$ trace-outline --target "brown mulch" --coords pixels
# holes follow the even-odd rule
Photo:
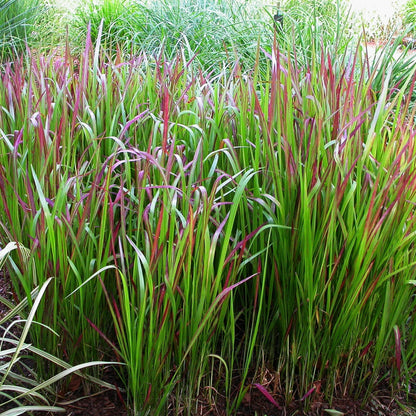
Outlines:
[[[412,413],[406,413],[402,411],[395,401],[385,398],[384,403],[379,399],[373,399],[370,405],[363,407],[360,402],[347,398],[335,399],[330,407],[327,403],[313,402],[309,410],[302,410],[302,406],[300,402],[295,402],[283,409],[278,409],[259,394],[253,393],[250,403],[243,403],[235,413],[235,416],[354,416],[388,416],[409,415]],[[114,391],[105,391],[66,405],[56,404],[66,408],[66,413],[60,413],[69,416],[127,416],[127,411],[124,405],[117,396]],[[221,400],[217,403],[210,403],[202,401],[195,411],[191,416],[230,416]],[[169,413],[169,416],[176,416],[187,415],[187,409],[183,408],[181,413]],[[340,413],[335,413],[327,412],[327,410],[334,410]],[[35,416],[44,416],[44,413],[40,414]]]
[[[59,400],[56,405],[65,409],[65,413],[59,413],[68,416],[126,416],[128,414],[124,399],[119,396],[119,393],[113,390],[107,390],[85,396],[84,395],[82,389],[73,392],[63,400]],[[38,416],[44,416],[44,412],[43,414]]]
[[[0,270],[0,296],[7,299],[11,300],[13,298],[12,293],[11,285],[10,280],[6,278],[6,274],[5,270]],[[0,302],[0,318],[1,318],[8,312],[8,308]]]
[[[305,403],[300,400],[296,400],[286,406],[277,407],[268,400],[259,390],[254,387],[250,388],[243,400],[242,404],[234,416],[341,416],[416,416],[416,410],[409,414],[403,410],[406,406],[400,406],[398,402],[405,402],[404,398],[391,398],[391,392],[386,384],[386,387],[370,398],[368,405],[363,405],[361,401],[346,397],[334,398],[331,405],[327,402],[323,401],[319,395],[311,396],[311,401],[309,407],[305,408]],[[202,398],[199,415],[204,416],[230,416],[225,410],[225,401],[221,402],[221,399],[214,403],[209,404],[207,400],[204,402]],[[273,398],[279,403],[283,403],[283,397],[279,400],[275,397]]]

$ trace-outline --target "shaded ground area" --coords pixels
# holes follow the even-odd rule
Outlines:
[[[127,411],[124,403],[118,396],[116,392],[112,390],[103,391],[84,398],[82,390],[75,391],[62,403],[58,402],[57,405],[65,408],[67,412],[59,414],[70,416],[127,416]],[[42,414],[45,415],[44,411]]]
[[[396,416],[400,415],[405,416],[416,416],[416,410],[412,411],[406,411],[411,408],[401,403],[405,403],[405,397],[398,397],[392,398],[391,393],[388,386],[379,390],[376,395],[371,397],[368,405],[363,406],[360,400],[355,400],[347,397],[335,398],[331,404],[325,402],[319,394],[311,397],[310,406],[305,410],[305,404],[302,400],[294,401],[284,408],[278,408],[274,405],[257,389],[253,386],[248,392],[241,406],[236,413],[236,416]],[[201,412],[197,415],[218,416],[229,416],[225,410],[225,405],[219,401],[214,404],[203,406],[201,404]],[[283,395],[281,398],[274,396],[272,397],[280,403],[284,402]]]
[[[302,404],[296,402],[292,404],[285,409],[278,409],[272,404],[267,401],[261,393],[253,390],[250,394],[250,401],[245,401],[235,415],[240,416],[337,416],[381,416],[414,415],[415,413],[407,412],[400,408],[396,401],[387,396],[375,397],[370,401],[370,405],[363,407],[359,402],[347,398],[335,399],[331,405],[318,401],[313,402],[310,409],[306,411],[302,410]],[[66,406],[67,411],[65,415],[92,416],[127,416],[126,409],[117,397],[115,397],[114,392],[104,392],[104,393],[85,399],[79,401],[71,405]],[[221,399],[218,403],[201,402],[192,414],[194,416],[229,416]],[[182,414],[187,415],[187,409],[183,409]],[[176,416],[172,412],[168,416]]]
[[[412,415],[416,414],[402,409],[397,402],[387,395],[388,391],[380,392],[380,396],[372,398],[369,405],[363,407],[360,402],[346,398],[340,398],[333,401],[332,406],[319,400],[314,400],[309,410],[302,410],[303,403],[295,402],[284,409],[278,409],[265,398],[259,391],[252,389],[245,399],[242,405],[234,415],[239,416],[336,416],[381,416]],[[82,390],[72,392],[69,401],[78,400],[69,404],[58,403],[66,409],[66,416],[127,416],[127,411],[124,404],[114,391],[105,391],[84,399],[76,400],[78,394],[82,398]],[[192,416],[229,416],[221,399],[214,403],[202,399],[200,403],[193,412]],[[181,414],[186,415],[188,409],[182,408]],[[169,416],[179,415],[172,412]]]

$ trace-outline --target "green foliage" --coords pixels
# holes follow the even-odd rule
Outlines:
[[[139,48],[157,54],[163,51],[167,57],[172,57],[181,49],[186,50],[186,56],[190,59],[195,53],[197,60],[206,71],[212,68],[220,70],[223,64],[232,65],[235,59],[234,49],[238,50],[238,55],[241,61],[245,62],[254,56],[258,41],[266,41],[272,34],[265,20],[265,16],[261,8],[257,8],[252,5],[224,0],[201,0],[197,1],[185,0],[176,0],[172,2],[167,0],[160,0],[155,2],[139,3],[138,11],[133,16],[136,30],[133,39],[134,44]]]
[[[400,10],[404,27],[406,28],[406,32],[407,40],[406,42],[413,50],[416,46],[414,39],[416,35],[416,2],[413,0],[408,0]]]
[[[374,52],[374,56],[365,63],[363,69],[369,73],[371,68],[372,75],[372,87],[377,97],[382,90],[385,83],[388,82],[390,99],[397,94],[402,94],[404,90],[406,94],[411,94],[412,98],[408,105],[412,108],[416,100],[416,92],[412,85],[412,77],[416,69],[416,63],[415,56],[409,52],[412,46],[403,47],[404,39],[409,33],[406,30],[394,39],[390,38],[389,42],[384,46],[379,48]],[[389,67],[391,74],[387,81],[386,74]]]
[[[134,5],[127,2],[127,0],[104,0],[98,1],[94,0],[90,0],[82,4],[75,10],[75,14],[70,21],[69,30],[70,39],[78,51],[82,50],[88,27],[90,27],[90,33],[93,43],[97,41],[100,28],[102,24],[102,34],[100,38],[106,44],[108,48],[115,47],[117,43],[128,42],[136,28],[133,28],[128,20],[134,9]]]
[[[333,56],[342,55],[350,44],[354,33],[351,29],[352,24],[351,20],[350,11],[347,6],[346,2],[338,0],[310,0],[304,1],[288,0],[282,3],[281,10],[283,17],[283,27],[277,26],[277,33],[280,48],[286,50],[293,51],[296,44],[297,61],[303,65],[307,65],[315,54],[319,54],[323,46],[325,53],[329,53]]]
[[[91,36],[94,43],[96,41],[101,21],[104,22],[101,41],[109,49],[120,47],[127,53],[137,54],[143,51],[154,56],[162,53],[168,59],[173,59],[180,50],[185,51],[188,60],[193,59],[205,70],[221,71],[223,65],[232,66],[235,60],[235,48],[242,62],[252,65],[258,41],[269,42],[272,37],[270,20],[263,10],[250,3],[241,3],[224,0],[202,0],[198,1],[184,0],[160,0],[148,2],[137,0],[104,0],[98,3],[92,0],[77,10],[76,17],[72,23],[71,40],[80,49],[89,23],[91,27]]]
[[[387,58],[373,65],[361,47],[348,46],[336,19],[339,36],[334,43],[318,42],[322,26],[305,27],[304,43],[296,44],[301,32],[292,27],[293,41],[277,35],[271,47],[257,47],[250,72],[238,64],[212,72],[195,72],[185,46],[167,42],[164,48],[134,54],[127,61],[121,49],[107,52],[109,24],[99,18],[87,31],[87,41],[78,62],[72,59],[68,46],[59,55],[33,55],[2,67],[0,91],[0,240],[3,246],[12,241],[26,249],[9,258],[8,269],[18,299],[31,305],[34,289],[45,286],[43,296],[36,301],[36,319],[44,324],[31,327],[32,348],[43,349],[74,366],[113,354],[126,365],[120,370],[132,414],[163,414],[169,406],[196,414],[199,398],[218,390],[225,395],[228,415],[237,409],[251,383],[276,401],[312,400],[316,385],[329,402],[342,385],[342,394],[369,396],[381,380],[408,389],[416,370],[413,279],[415,264],[416,149],[414,145],[413,70],[399,72],[395,62]],[[172,6],[163,11],[168,30],[176,15],[180,34],[191,26]],[[266,365],[275,375],[279,392],[262,389],[260,375]],[[327,17],[334,9],[317,9],[315,23]],[[200,63],[212,69],[219,61],[207,56]],[[38,365],[41,378],[51,377],[46,366]],[[149,18],[153,6],[140,11]]]
[[[51,385],[74,373],[83,377],[81,370],[95,365],[114,364],[106,362],[93,362],[72,367],[65,362],[26,342],[33,325],[40,325],[34,319],[38,307],[52,278],[48,278],[41,287],[36,287],[32,292],[29,298],[24,299],[0,319],[0,329],[4,332],[0,339],[0,357],[2,364],[0,368],[0,405],[1,415],[13,416],[37,411],[48,412],[64,412],[63,408],[51,405],[50,401],[55,399],[55,392]],[[0,271],[12,252],[17,250],[22,261],[22,266],[30,262],[30,251],[19,243],[9,242],[0,252]],[[45,381],[41,380],[33,365],[36,361],[36,356],[44,365],[49,362],[65,369]],[[28,305],[28,301],[34,303],[25,320],[19,316],[24,315]],[[89,382],[94,382],[112,388],[112,386],[89,377]],[[9,300],[1,298],[0,301],[9,304]],[[53,335],[58,337],[58,334],[46,327]]]
[[[0,59],[4,59],[9,56],[19,54],[25,47],[25,42],[30,42],[36,35],[36,24],[40,16],[45,13],[45,8],[44,3],[40,0],[0,0]]]
[[[387,68],[378,100],[374,102],[370,85],[363,75],[358,79],[354,79],[356,60],[351,61],[347,70],[339,71],[331,58],[324,55],[306,70],[274,53],[271,77],[271,86],[260,90],[261,100],[257,107],[260,120],[264,120],[262,130],[270,132],[270,139],[262,143],[270,166],[259,188],[276,198],[275,210],[270,213],[275,224],[286,225],[290,230],[276,229],[270,239],[273,245],[268,257],[273,276],[269,289],[269,317],[273,317],[273,324],[264,322],[264,346],[270,346],[270,360],[278,364],[280,378],[288,399],[302,398],[318,380],[330,398],[338,384],[358,395],[366,395],[388,371],[391,381],[400,374],[400,367],[387,369],[388,357],[395,355],[394,328],[396,324],[403,335],[412,330],[406,325],[415,301],[406,284],[416,266],[408,255],[412,249],[414,184],[415,175],[412,127],[406,122],[410,97],[404,98],[405,86],[393,100],[389,95],[389,79],[393,67]]]
[[[416,1],[414,0],[409,0],[405,3],[403,13],[403,20],[405,24],[409,24],[414,25],[416,22]]]

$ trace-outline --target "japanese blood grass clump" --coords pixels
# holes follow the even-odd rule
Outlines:
[[[227,108],[234,80],[222,76],[216,82],[189,74],[187,64],[180,56],[171,64],[142,55],[129,62],[109,61],[97,43],[94,49],[89,36],[79,66],[75,67],[67,50],[64,56],[35,57],[28,63],[21,61],[5,66],[0,87],[2,111],[0,117],[0,193],[2,241],[20,241],[30,249],[31,261],[21,267],[11,260],[9,272],[18,298],[29,298],[34,287],[55,276],[37,308],[36,319],[60,334],[58,339],[39,325],[32,328],[32,343],[74,365],[113,353],[127,366],[120,372],[129,393],[128,404],[133,414],[145,412],[166,412],[168,395],[174,391],[177,398],[174,404],[179,407],[188,399],[186,407],[192,413],[191,402],[209,382],[208,373],[225,374],[226,393],[229,398],[235,343],[233,304],[229,302],[233,292],[259,271],[251,265],[257,253],[249,248],[259,229],[237,228],[236,217],[247,214],[247,190],[257,174],[256,168],[236,166],[234,146],[222,133],[229,116]],[[262,207],[256,200],[249,204],[260,222]],[[50,368],[39,365],[40,373]]]
[[[237,136],[249,143],[239,151],[240,165],[255,162],[264,169],[258,177],[261,193],[273,196],[264,208],[271,223],[287,226],[270,230],[270,247],[262,261],[268,283],[264,294],[255,286],[245,296],[245,306],[251,298],[262,315],[245,318],[247,336],[253,333],[253,322],[258,323],[258,338],[261,342],[252,357],[262,357],[275,371],[276,390],[284,393],[286,400],[300,399],[306,402],[323,393],[328,401],[335,395],[354,395],[365,399],[383,379],[393,388],[408,387],[415,368],[414,319],[415,296],[408,283],[414,274],[416,264],[414,260],[416,174],[413,117],[410,108],[415,79],[412,73],[398,90],[388,90],[392,67],[387,68],[377,102],[371,86],[376,73],[354,77],[356,65],[362,65],[360,51],[347,62],[324,53],[307,68],[298,66],[296,60],[288,59],[275,48],[272,56],[269,82],[263,83],[250,79],[243,92],[235,98],[236,106],[245,110],[234,114]]]
[[[91,298],[83,298],[84,292],[79,293],[80,298],[71,302],[62,302],[64,297],[82,283],[82,276],[91,274],[96,266],[106,265],[109,255],[104,248],[108,245],[109,236],[99,233],[102,218],[96,215],[105,191],[100,189],[102,176],[91,166],[99,163],[100,155],[97,151],[97,141],[92,140],[94,126],[82,124],[82,114],[88,114],[88,106],[84,99],[86,80],[84,73],[80,79],[74,77],[73,68],[66,57],[32,59],[30,65],[17,60],[12,67],[6,66],[2,75],[2,92],[7,91],[0,122],[2,139],[1,188],[3,215],[1,221],[5,241],[20,241],[31,250],[33,261],[26,266],[14,266],[10,272],[18,297],[28,296],[33,288],[51,276],[57,277],[49,287],[37,311],[38,317],[48,317],[46,323],[61,335],[60,340],[41,328],[35,328],[33,339],[69,362],[83,362],[88,355],[91,359],[96,356],[99,336],[84,319],[68,319],[77,315],[87,315],[96,322],[105,303],[99,286]]]
[[[19,241],[30,248],[31,260],[26,266],[11,261],[9,270],[18,298],[30,300],[33,288],[54,277],[37,308],[36,318],[61,335],[59,339],[39,326],[32,327],[31,339],[35,346],[45,348],[74,365],[113,353],[125,364],[119,374],[128,390],[128,406],[133,414],[197,413],[198,399],[215,401],[215,389],[225,394],[229,415],[238,406],[251,382],[260,387],[265,366],[275,373],[275,390],[261,388],[280,403],[303,398],[306,403],[315,392],[329,399],[336,394],[367,396],[383,378],[394,388],[407,385],[415,367],[412,280],[415,194],[414,135],[409,107],[412,78],[393,97],[388,89],[390,69],[382,83],[378,102],[371,86],[376,74],[355,70],[364,66],[360,50],[348,60],[322,52],[318,60],[313,54],[307,67],[296,61],[296,50],[282,55],[274,45],[267,72],[259,71],[260,49],[252,73],[243,73],[237,61],[233,70],[211,77],[190,70],[191,64],[180,53],[170,62],[143,54],[125,63],[118,54],[112,61],[101,49],[99,36],[95,47],[89,37],[77,67],[67,51],[63,56],[41,57],[4,67],[0,89],[0,221],[2,242]]]

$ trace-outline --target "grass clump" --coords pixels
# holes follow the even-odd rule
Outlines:
[[[65,412],[63,408],[50,403],[55,402],[56,391],[52,386],[64,378],[72,374],[83,377],[82,370],[91,366],[107,364],[115,364],[106,362],[92,362],[74,367],[41,349],[35,347],[28,342],[29,334],[32,327],[41,324],[35,321],[37,309],[47,289],[53,278],[48,278],[41,287],[35,287],[28,298],[23,298],[21,302],[15,306],[8,299],[0,298],[1,302],[10,306],[10,312],[0,318],[0,328],[2,332],[0,339],[0,357],[2,364],[0,368],[0,406],[1,414],[10,416],[24,414],[31,414],[31,412]],[[24,264],[31,261],[29,250],[16,242],[9,242],[0,252],[0,270],[2,270],[7,260],[11,260],[10,256],[13,251],[18,251],[19,256]],[[53,363],[64,370],[46,380],[42,380],[37,372],[33,367],[37,360],[45,364]],[[111,385],[89,377],[89,382],[96,383],[113,389]],[[28,305],[32,306],[24,319],[20,317],[26,313]],[[57,336],[59,335],[49,328],[43,327]]]
[[[42,17],[46,12],[46,6],[42,0],[0,0],[0,59],[3,60],[9,57],[19,55],[25,48],[26,43],[30,44],[37,39],[37,25],[40,21]]]
[[[201,0],[196,2],[185,0],[179,0],[172,2],[162,0],[141,5],[141,13],[135,16],[137,30],[133,40],[138,47],[149,51],[163,51],[166,57],[173,56],[181,49],[186,50],[186,56],[190,59],[195,54],[202,68],[208,70],[222,62],[231,65],[235,58],[234,50],[238,50],[238,55],[243,62],[254,56],[258,41],[264,41],[271,38],[271,31],[265,20],[265,16],[261,9],[238,2]]]
[[[382,76],[359,46],[346,48],[341,34],[334,47],[316,41],[322,28],[316,26],[307,33],[313,47],[283,41],[278,33],[272,43],[257,48],[249,72],[237,61],[214,72],[194,70],[189,51],[203,46],[174,42],[126,56],[120,47],[106,51],[108,26],[101,18],[96,35],[90,23],[85,46],[76,63],[68,47],[60,55],[33,55],[2,67],[0,91],[0,242],[20,241],[28,250],[30,262],[20,264],[17,257],[10,258],[8,271],[18,300],[32,302],[33,289],[49,285],[36,304],[36,319],[53,330],[36,325],[29,330],[32,343],[74,366],[112,355],[125,364],[118,372],[127,391],[130,414],[196,413],[200,403],[223,396],[227,414],[234,414],[251,386],[257,387],[277,408],[296,402],[307,408],[314,399],[330,401],[336,396],[357,396],[365,402],[381,383],[408,393],[415,373],[414,298],[416,176],[412,96],[414,87],[414,71],[402,73],[392,89],[395,63],[386,61]],[[163,10],[165,27],[162,38],[180,39],[190,25],[172,6]],[[274,374],[275,387],[265,386],[261,376],[267,370]],[[200,64],[210,70],[219,62],[202,54]],[[140,9],[149,22],[153,5]],[[44,379],[49,378],[48,368],[39,364]],[[338,6],[321,14],[340,13]],[[167,32],[175,22],[179,32]],[[219,9],[208,18],[220,19]],[[130,41],[141,45],[139,35]]]
[[[272,36],[271,25],[267,15],[263,13],[263,9],[237,2],[210,0],[193,1],[183,0],[168,1],[162,0],[148,2],[137,0],[124,1],[118,0],[105,0],[99,3],[91,1],[78,9],[73,23],[72,38],[78,46],[82,45],[79,39],[85,39],[86,27],[90,22],[92,41],[96,40],[101,21],[104,21],[102,41],[109,48],[115,49],[116,42],[127,54],[138,54],[142,52],[156,56],[162,53],[168,59],[173,59],[180,50],[184,51],[188,60],[195,57],[198,67],[208,71],[215,69],[218,73],[224,64],[231,67],[235,57],[235,48],[239,53],[241,61],[252,64],[258,41],[269,41]]]
[[[410,25],[409,24],[414,26],[416,22],[416,2],[413,0],[408,0],[402,9],[403,19],[404,24]]]
[[[69,20],[69,32],[71,40],[77,51],[82,50],[88,27],[90,27],[90,35],[94,43],[99,37],[104,41],[109,49],[114,48],[114,50],[116,45],[124,42],[129,43],[135,30],[129,21],[131,14],[134,13],[135,5],[125,0],[102,0],[100,1],[91,0],[78,6],[75,10],[75,14]],[[102,32],[99,36],[100,31]]]
[[[259,95],[263,98],[256,106],[264,130],[271,136],[262,146],[269,165],[262,190],[277,199],[272,221],[291,229],[277,228],[270,239],[273,243],[268,257],[274,278],[268,287],[269,297],[260,301],[270,308],[266,315],[273,318],[276,326],[267,323],[260,332],[265,338],[261,345],[276,347],[268,350],[271,354],[269,359],[277,363],[278,379],[285,388],[286,398],[305,398],[313,386],[331,397],[335,394],[339,382],[345,391],[364,397],[386,376],[392,381],[403,376],[403,363],[413,354],[395,343],[394,333],[411,334],[407,319],[411,318],[414,299],[408,285],[415,263],[407,256],[412,249],[414,181],[415,175],[413,144],[414,131],[407,119],[411,97],[403,95],[405,88],[393,100],[389,94],[389,77],[393,68],[388,68],[379,98],[374,101],[371,85],[362,74],[360,79],[353,78],[355,61],[345,70],[338,73],[330,56],[322,54],[321,59],[306,70],[296,67],[291,60],[286,60],[275,51],[271,87]],[[401,358],[391,366],[387,365],[389,358],[397,355]],[[398,316],[408,316],[403,322]]]
[[[347,47],[351,45],[351,41],[355,35],[350,12],[346,2],[335,0],[310,0],[299,2],[295,0],[283,1],[279,11],[283,17],[283,24],[276,27],[280,50],[294,51],[294,47],[296,44],[297,62],[303,65],[308,65],[315,54],[320,53],[322,47],[334,57],[343,55]]]

